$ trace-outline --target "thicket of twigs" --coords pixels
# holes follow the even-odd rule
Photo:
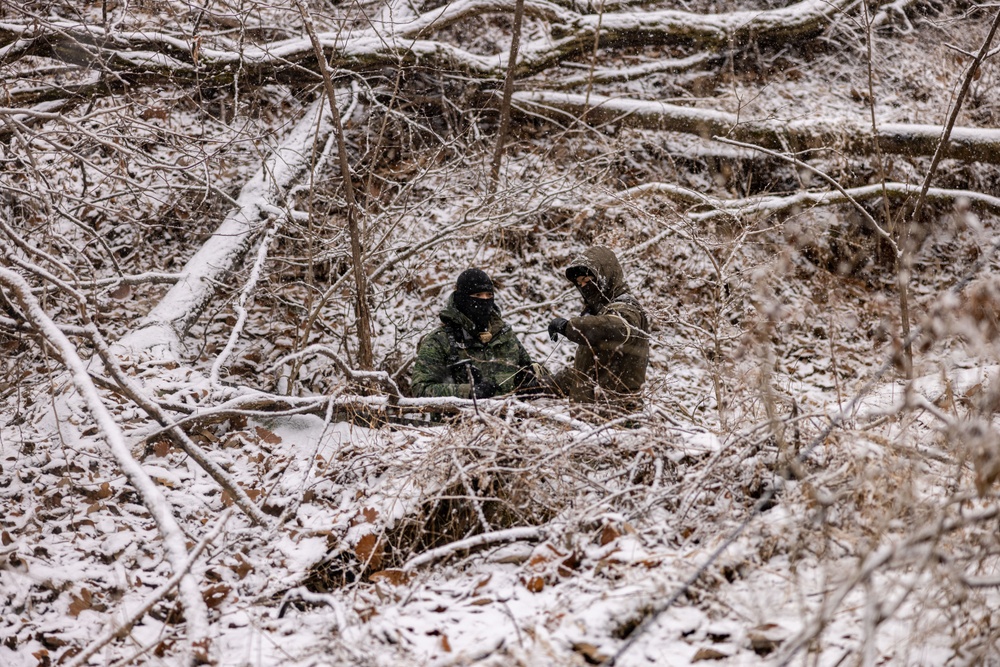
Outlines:
[[[230,664],[669,664],[712,659],[830,664],[989,664],[996,654],[998,432],[996,228],[1000,184],[995,9],[970,2],[535,2],[513,3],[36,3],[0,5],[0,64],[6,101],[0,109],[0,401],[0,601],[0,662],[20,665],[208,662]],[[653,316],[653,356],[642,410],[623,416],[559,400],[417,401],[407,397],[407,367],[461,268],[477,264],[495,276],[501,306],[534,357],[556,370],[572,352],[544,336],[546,322],[580,307],[560,273],[567,259],[596,242],[618,251],[634,291]],[[507,67],[514,34],[521,36],[515,67]]]

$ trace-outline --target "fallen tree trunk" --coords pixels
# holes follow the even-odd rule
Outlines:
[[[286,193],[312,165],[313,147],[324,143],[332,130],[329,109],[324,98],[312,105],[305,116],[244,186],[237,199],[236,204],[213,234],[186,264],[178,281],[120,343],[127,348],[146,349],[166,344],[175,355],[178,350],[180,341],[222,285],[230,283],[230,274],[236,270],[272,216],[285,214],[281,208]]]
[[[244,81],[281,81],[313,84],[321,78],[310,40],[297,38],[240,45],[220,36],[209,42],[185,34],[160,31],[107,31],[99,26],[56,19],[41,24],[33,18],[24,22],[0,23],[0,66],[27,56],[51,58],[83,67],[104,69],[134,81],[155,82],[162,76],[177,81],[231,83],[234,69],[240,69]],[[515,75],[521,77],[539,72],[592,48],[598,31],[602,48],[613,49],[686,42],[714,51],[727,44],[764,43],[773,47],[820,32],[859,0],[805,0],[781,9],[704,14],[676,10],[579,13],[545,0],[533,0],[524,4],[525,15],[539,19],[551,27],[548,33],[526,44]],[[383,67],[418,63],[488,77],[501,76],[507,68],[508,54],[478,54],[429,37],[465,20],[477,20],[486,13],[514,14],[516,0],[460,0],[397,23],[366,27],[317,34],[319,41],[334,67],[356,71],[379,70]]]
[[[736,199],[722,199],[669,183],[655,182],[636,186],[606,199],[583,213],[597,212],[617,205],[630,203],[643,198],[661,197],[689,206],[686,217],[699,221],[724,217],[743,217],[772,215],[795,211],[807,207],[843,204],[874,199],[884,195],[898,201],[918,196],[921,189],[919,185],[894,182],[851,188],[840,192],[833,190],[811,191],[804,190],[790,195],[766,195]],[[928,199],[952,203],[964,199],[973,205],[995,214],[1000,214],[1000,198],[972,191],[935,188],[930,188],[927,193]]]
[[[748,120],[731,113],[680,106],[658,102],[590,95],[589,99],[584,95],[543,91],[526,91],[513,94],[515,107],[523,114],[543,117],[559,122],[574,122],[586,113],[588,124],[617,123],[631,127],[693,134],[708,139],[719,136],[776,150],[796,153],[814,150],[835,150],[851,154],[871,154],[875,152],[875,142],[868,122],[860,118],[821,118],[786,121],[772,120]],[[913,157],[932,157],[943,132],[943,126],[887,123],[878,126],[877,137],[882,152]],[[947,153],[948,157],[962,160],[1000,164],[1000,130],[963,127],[955,127],[951,133]]]

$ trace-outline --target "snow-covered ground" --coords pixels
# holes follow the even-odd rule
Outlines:
[[[929,158],[854,153],[851,141],[800,155],[802,163],[619,117],[591,124],[520,118],[513,128],[496,195],[486,194],[496,123],[472,77],[507,57],[509,7],[482,19],[479,4],[367,3],[344,35],[332,30],[342,18],[313,7],[325,46],[346,49],[337,98],[363,205],[362,227],[376,369],[348,378],[358,348],[350,247],[332,129],[318,119],[318,91],[294,79],[308,49],[296,7],[277,2],[240,10],[220,2],[193,13],[172,2],[99,7],[54,2],[36,16],[0,9],[0,54],[12,100],[35,100],[0,131],[2,241],[0,327],[0,666],[210,663],[235,667],[355,665],[688,665],[997,664],[1000,436],[996,423],[1000,353],[997,168],[990,162],[943,161],[921,222],[905,229],[915,244],[905,276],[916,360],[907,380],[895,256]],[[863,8],[850,2],[814,35],[705,47],[671,38],[642,44],[586,42],[575,61],[524,75],[516,96],[638,112],[671,105],[740,126],[813,127],[856,134],[875,123],[942,125],[989,22],[971,3],[876,2],[870,63]],[[592,243],[612,246],[653,322],[651,363],[640,412],[614,418],[555,398],[421,401],[406,398],[407,366],[463,268],[480,265],[498,282],[498,303],[533,358],[556,370],[571,361],[572,344],[548,340],[546,323],[581,307],[561,273],[567,261]],[[252,83],[256,70],[202,82],[183,77],[98,98],[79,108],[33,97],[37,86],[98,82],[97,70],[52,68],[30,28],[81,40],[81,21],[111,49],[134,47],[130,68],[161,47],[159,63],[197,69],[245,53],[247,69],[285,55],[280,80]],[[607,2],[607,25],[588,3],[528,3],[523,57],[547,57],[569,41],[552,26],[627,31],[656,13],[657,27],[696,12],[703,30],[735,30],[832,3],[686,1],[645,4]],[[421,59],[452,53],[454,71],[358,67],[386,47],[372,36],[394,24]],[[1000,108],[995,63],[989,58],[972,81],[958,124],[995,133]],[[30,299],[70,337],[66,351],[40,340],[23,324]],[[85,324],[105,335],[130,386],[119,386]],[[825,173],[861,201],[827,205]],[[17,295],[11,273],[30,279],[28,294]],[[86,369],[67,374],[74,353]]]

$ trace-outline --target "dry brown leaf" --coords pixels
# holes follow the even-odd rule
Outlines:
[[[532,576],[521,581],[528,591],[534,593],[539,593],[544,589],[545,585],[544,578],[539,576]]]
[[[383,553],[383,544],[375,534],[369,533],[361,538],[355,548],[355,553],[359,560],[366,564],[372,569],[378,570],[381,566]]]
[[[255,431],[258,437],[264,442],[271,445],[276,445],[282,442],[282,438],[268,429],[260,426],[256,426]]]
[[[529,559],[528,564],[531,568],[538,569],[547,563],[551,560],[548,556],[541,554],[535,554]]]
[[[158,440],[153,446],[154,452],[157,457],[163,458],[167,456],[170,450],[171,444],[168,440]]]
[[[600,665],[607,661],[609,656],[602,654],[595,645],[585,642],[573,643],[573,650],[582,655],[587,663]]]
[[[132,294],[132,289],[130,285],[126,284],[121,284],[109,293],[110,297],[115,300],[122,301],[128,299]]]
[[[210,655],[210,638],[205,638],[191,644],[193,654],[192,657],[195,664],[213,664]]]
[[[726,654],[711,648],[702,648],[697,651],[691,661],[695,662],[711,660],[721,660],[730,657]]]
[[[215,609],[224,601],[231,591],[231,587],[223,583],[219,583],[205,589],[202,593],[203,598],[207,607],[211,609]]]
[[[207,429],[203,429],[198,431],[196,435],[197,436],[212,444],[216,444],[219,442],[219,438],[214,433]]]
[[[92,608],[92,594],[88,589],[84,588],[81,591],[79,596],[71,594],[71,602],[69,606],[69,614],[74,618],[78,617],[81,612]]]
[[[561,560],[560,560],[556,569],[557,574],[561,577],[570,577],[579,568],[582,558],[580,554],[576,552],[571,552],[571,553]]]
[[[394,586],[406,585],[411,579],[411,574],[399,569],[387,569],[375,572],[369,575],[369,580],[375,582],[383,581]]]
[[[235,566],[229,566],[237,575],[240,580],[244,579],[247,575],[254,570],[253,565],[237,552],[236,557],[238,564]]]

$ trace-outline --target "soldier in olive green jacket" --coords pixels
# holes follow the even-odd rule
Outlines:
[[[454,291],[440,315],[442,325],[421,340],[411,374],[411,390],[415,397],[431,397],[454,396],[462,398],[486,398],[528,389],[537,385],[530,357],[509,326],[502,320],[494,299],[494,286],[489,276],[479,269],[468,269],[459,276]]]
[[[577,401],[588,402],[603,400],[629,405],[633,402],[645,379],[649,356],[649,321],[644,309],[630,292],[618,259],[609,248],[595,247],[587,250],[566,268],[566,277],[579,291],[586,307],[579,317],[553,319],[547,330],[553,342],[560,334],[577,344],[574,366],[556,374],[556,383],[561,391]]]

